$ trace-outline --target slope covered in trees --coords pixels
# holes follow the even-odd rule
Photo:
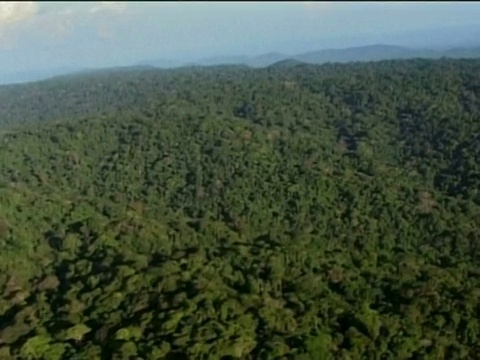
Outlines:
[[[480,61],[422,61],[416,60],[343,65],[277,67],[255,70],[239,67],[190,68],[171,71],[140,70],[65,78],[22,86],[0,88],[2,130],[0,144],[0,359],[469,359],[479,354],[480,261],[480,163]]]

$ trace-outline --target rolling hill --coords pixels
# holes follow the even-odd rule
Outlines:
[[[230,65],[166,70],[138,67],[71,75],[34,83],[0,87],[0,359],[80,360],[85,359],[245,359],[475,359],[479,351],[480,171],[480,78],[480,60],[417,59],[345,64],[312,65],[286,60],[264,69]]]

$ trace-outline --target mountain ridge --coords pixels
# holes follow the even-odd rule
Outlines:
[[[417,48],[385,44],[379,44],[342,48],[330,48],[306,52],[290,55],[274,52],[267,53],[252,57],[242,56],[221,56],[217,57],[203,58],[194,62],[196,65],[205,66],[229,64],[242,64],[253,67],[267,67],[283,60],[295,60],[303,63],[320,64],[331,62],[379,61],[384,60],[421,58],[432,59],[437,59],[442,57],[461,58],[465,56],[475,58],[480,56],[480,46],[451,48],[446,50],[434,50],[426,48]],[[155,62],[165,61],[160,59],[150,62],[154,66]],[[179,63],[177,67],[182,67]]]
[[[454,47],[444,50],[435,50],[427,48],[417,48],[379,43],[370,45],[340,48],[329,48],[290,55],[277,52],[271,52],[255,56],[246,56],[240,55],[207,57],[198,59],[194,61],[184,61],[159,58],[141,61],[134,64],[124,66],[86,69],[82,68],[63,68],[40,71],[22,72],[10,74],[0,74],[0,85],[15,84],[39,81],[58,76],[80,73],[102,71],[106,71],[110,69],[151,68],[170,69],[174,68],[225,65],[244,65],[254,68],[268,67],[286,60],[309,64],[363,62],[389,60],[422,58],[427,59],[452,58],[456,59],[467,58],[480,58],[480,45],[470,46]],[[287,62],[281,66],[286,66]]]

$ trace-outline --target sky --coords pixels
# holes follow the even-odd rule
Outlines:
[[[384,43],[397,45],[424,46],[454,45],[455,41],[473,42],[480,33],[473,33],[472,28],[480,29],[480,3],[469,2],[292,2],[84,2],[0,2],[0,73],[63,68],[124,66],[141,62],[147,59],[171,59],[188,60],[225,55],[257,55],[274,51],[290,54],[323,49]]]

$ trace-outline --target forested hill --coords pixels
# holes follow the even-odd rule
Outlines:
[[[272,84],[284,85],[300,79],[302,84],[295,92],[333,81],[340,81],[348,92],[352,86],[345,81],[369,82],[375,81],[379,84],[389,83],[390,78],[395,78],[404,91],[409,87],[411,82],[422,81],[427,72],[439,77],[441,72],[460,77],[465,91],[474,95],[479,81],[475,75],[469,80],[469,76],[477,70],[478,60],[420,60],[386,61],[368,63],[311,65],[291,60],[286,60],[265,69],[252,69],[246,66],[232,65],[205,67],[188,67],[168,70],[154,69],[145,66],[118,68],[60,76],[47,80],[26,84],[0,86],[0,126],[17,123],[59,119],[70,119],[103,113],[120,112],[152,106],[157,107],[167,101],[175,101],[178,97],[189,102],[192,92],[202,91],[208,96],[223,94],[221,107],[236,106],[232,101],[250,100],[252,94]],[[321,88],[324,94],[332,90],[335,86]],[[311,75],[316,78],[311,80],[307,78]],[[421,77],[416,76],[422,71]],[[295,90],[289,89],[290,94]]]
[[[32,84],[0,87],[0,333],[0,359],[475,359],[479,353],[480,257],[480,60],[413,60],[343,65],[339,64],[276,66],[259,70],[233,66],[168,70],[136,69],[62,77]]]
[[[0,86],[0,125],[12,124],[26,122],[35,122],[56,119],[70,119],[103,113],[128,111],[134,109],[142,109],[151,105],[157,107],[165,103],[167,99],[171,101],[192,91],[204,91],[219,81],[221,86],[228,86],[228,81],[234,81],[238,86],[247,87],[242,82],[242,77],[247,77],[250,85],[254,80],[248,67],[242,66],[190,67],[168,70],[163,70],[154,68],[137,66],[84,72],[76,74],[60,76],[50,79],[32,83]]]

